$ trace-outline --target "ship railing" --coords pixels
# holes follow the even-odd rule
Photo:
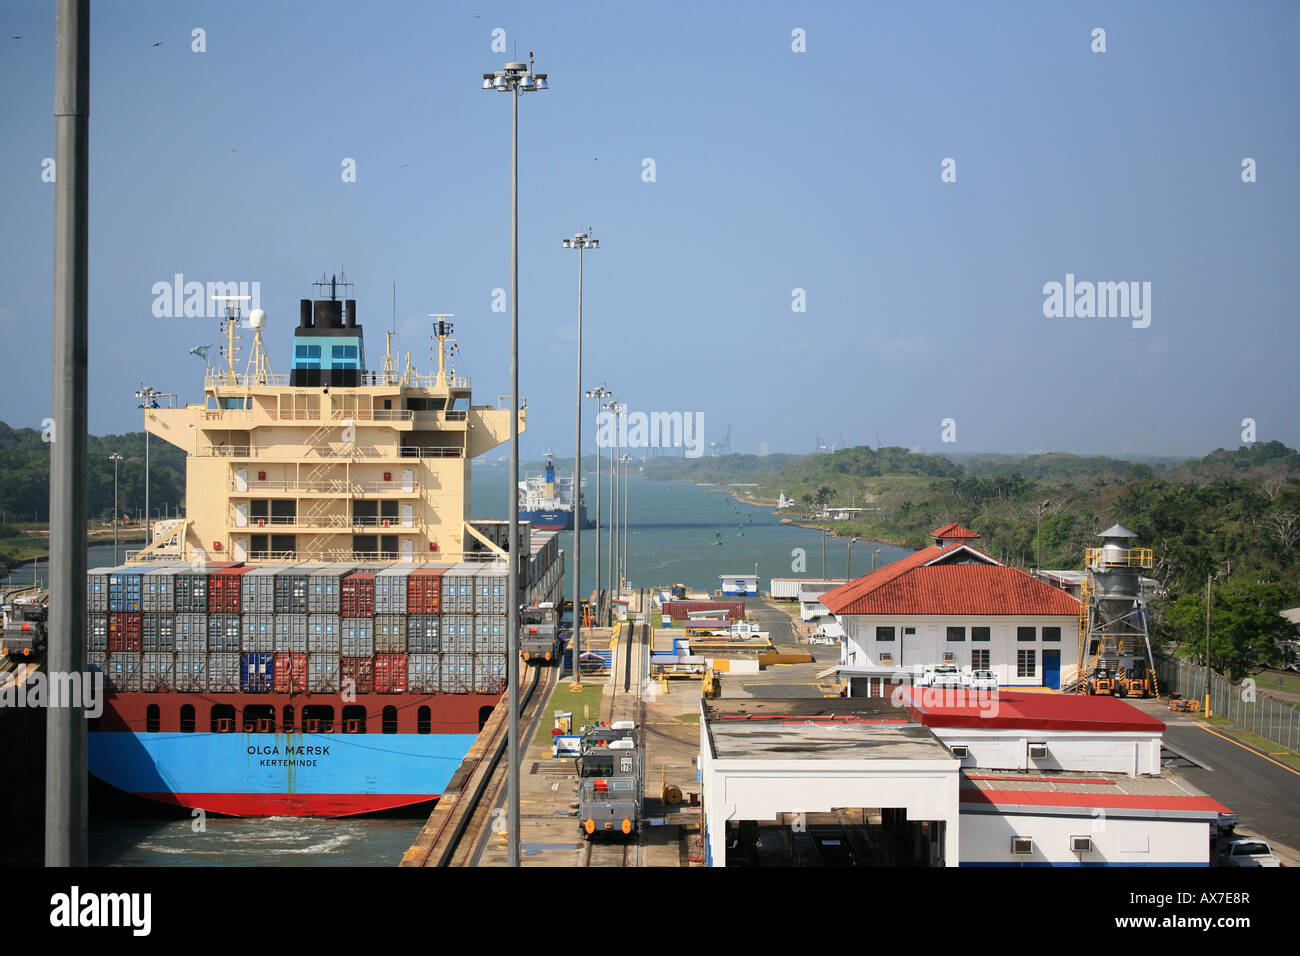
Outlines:
[[[394,516],[352,516],[350,523],[352,527],[367,528],[390,528],[398,530],[415,530],[417,523],[414,518],[404,523],[401,518]]]
[[[375,409],[370,412],[371,420],[378,421],[412,421],[415,413],[409,409]],[[365,421],[365,416],[362,414],[361,418]]]
[[[401,446],[399,450],[399,457],[408,458],[460,458],[464,456],[464,449],[460,447],[444,446]]]
[[[258,562],[270,562],[285,563],[301,560],[295,551],[250,551],[248,554],[248,560]]]
[[[308,481],[280,480],[247,480],[241,485],[238,479],[232,479],[229,490],[240,495],[262,492],[285,492],[343,494],[366,494],[398,492],[408,494],[418,494],[419,483],[413,480],[409,483],[402,481],[350,481],[339,479]]]
[[[307,530],[318,528],[345,528],[350,525],[347,515],[327,515],[315,517],[297,516],[271,516],[245,517],[241,525],[239,516],[235,514],[232,518],[233,526],[246,529],[298,527]]]
[[[224,387],[271,386],[289,386],[291,376],[287,373],[269,373],[265,374],[236,372],[232,374],[227,370],[212,369],[205,372],[205,388]]]
[[[206,458],[217,457],[251,457],[251,446],[245,445],[210,444],[196,448],[194,457]]]

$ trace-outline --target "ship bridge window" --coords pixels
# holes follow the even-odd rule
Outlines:
[[[155,733],[160,730],[160,707],[156,704],[151,704],[147,706],[146,715],[146,732]]]
[[[382,732],[385,734],[394,734],[398,732],[398,719],[396,706],[388,705],[382,709]]]
[[[185,704],[180,708],[180,730],[184,733],[191,733],[195,731],[195,709],[193,705]]]
[[[224,704],[218,704],[211,707],[210,724],[211,733],[229,733],[235,731],[235,709],[232,705]]]
[[[348,705],[343,707],[342,713],[343,733],[366,733],[366,711],[363,705]]]

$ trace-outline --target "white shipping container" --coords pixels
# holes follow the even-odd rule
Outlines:
[[[274,652],[285,653],[293,652],[304,653],[308,651],[308,632],[309,622],[307,614],[275,614],[274,619]]]
[[[208,655],[204,652],[177,652],[175,662],[173,676],[175,690],[182,692],[202,692],[207,690],[207,661]]]
[[[308,615],[308,645],[307,650],[311,653],[331,653],[337,656],[340,651],[340,618],[336,615]]]
[[[240,671],[241,653],[237,652],[213,652],[208,654],[207,690],[211,692],[238,692],[240,688]]]
[[[437,693],[441,688],[441,662],[440,655],[431,653],[429,654],[412,654],[408,656],[408,692],[431,693]]]
[[[174,676],[175,654],[168,652],[144,652],[142,656],[140,687],[143,692],[169,691],[174,688]]]

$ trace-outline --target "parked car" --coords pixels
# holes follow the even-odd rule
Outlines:
[[[1280,860],[1272,853],[1271,848],[1265,841],[1257,839],[1237,839],[1227,844],[1223,849],[1220,861],[1222,867],[1256,867],[1277,868],[1282,866]]]
[[[963,676],[959,668],[953,664],[938,664],[928,669],[923,676],[924,682],[923,686],[930,686],[935,688],[960,689],[964,686]]]
[[[998,679],[996,673],[990,670],[975,670],[967,677],[966,684],[967,688],[973,690],[997,690],[998,686]]]

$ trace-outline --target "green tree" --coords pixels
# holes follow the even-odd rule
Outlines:
[[[1282,655],[1277,641],[1289,637],[1292,627],[1279,613],[1296,604],[1296,595],[1275,583],[1236,581],[1214,587],[1210,645],[1210,667],[1237,681],[1263,667],[1279,663]],[[1192,661],[1205,664],[1206,607],[1204,594],[1194,592],[1183,595],[1166,609],[1164,616],[1165,635],[1186,645]]]

